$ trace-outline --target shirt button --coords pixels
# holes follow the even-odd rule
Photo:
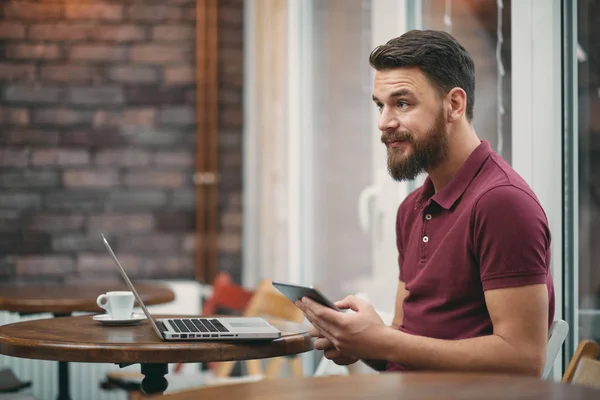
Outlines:
[[[426,220],[430,220],[432,219],[432,215],[430,214],[426,214],[425,217]]]
[[[427,243],[429,239],[427,236],[424,236],[422,240],[423,240],[424,243]]]

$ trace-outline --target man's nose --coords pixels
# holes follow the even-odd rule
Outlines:
[[[385,107],[380,116],[378,124],[378,129],[382,132],[384,132],[398,129],[400,124],[397,118],[391,113],[385,110]]]

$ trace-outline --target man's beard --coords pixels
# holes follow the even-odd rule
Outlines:
[[[411,180],[416,178],[421,173],[433,169],[440,165],[447,158],[449,147],[449,139],[446,130],[446,125],[442,108],[435,119],[434,126],[417,140],[411,132],[405,131],[382,135],[382,142],[387,143],[400,140],[406,141],[412,149],[413,154],[409,156],[400,153],[393,147],[388,147],[387,151],[388,157],[387,161],[388,165],[388,171],[392,178],[397,181]]]

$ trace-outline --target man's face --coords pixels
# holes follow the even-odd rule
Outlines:
[[[443,102],[434,88],[418,68],[398,68],[384,71],[375,71],[373,99],[379,109],[381,114],[378,125],[379,129],[382,133],[381,141],[387,146],[389,174],[397,181],[410,180],[416,178],[418,174],[435,168],[445,161],[448,153],[449,143],[447,128],[446,115],[443,106]]]

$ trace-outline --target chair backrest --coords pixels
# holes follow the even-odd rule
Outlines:
[[[563,375],[562,382],[565,383],[570,383],[598,388],[600,388],[600,362],[596,360],[600,351],[600,346],[597,342],[590,340],[582,340],[579,344]]]
[[[565,320],[557,320],[552,323],[548,333],[548,338],[546,352],[546,361],[542,375],[542,379],[545,380],[549,378],[552,368],[569,331],[569,326]]]
[[[212,285],[212,293],[210,297],[206,298],[203,302],[202,315],[213,315],[223,313],[223,310],[235,312],[242,314],[246,309],[254,293],[233,282],[230,275],[224,272],[220,272],[213,281]]]
[[[304,319],[304,314],[297,306],[281,293],[273,287],[271,280],[264,280],[259,283],[245,310],[244,315],[249,317],[254,316],[269,317],[281,319],[287,321],[301,323]]]

